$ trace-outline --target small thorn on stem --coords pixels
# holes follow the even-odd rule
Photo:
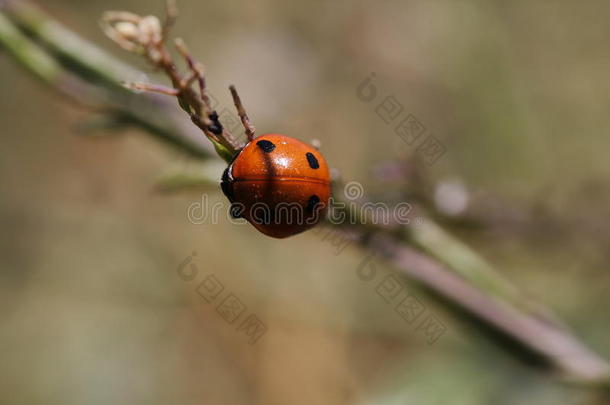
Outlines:
[[[178,50],[182,56],[185,60],[189,68],[196,76],[196,81],[197,79],[200,95],[200,97],[204,104],[204,108],[209,112],[211,109],[209,97],[207,96],[204,72],[204,67],[200,64],[196,62],[190,53],[184,41],[180,38],[175,38],[175,45]]]
[[[230,85],[229,88],[236,108],[239,116],[244,127],[245,131],[248,141],[252,141],[254,139],[255,131],[255,127],[251,123],[236,89],[234,85]]]
[[[175,0],[166,0],[166,16],[163,25],[161,39],[164,42],[168,36],[169,32],[171,28],[174,24],[178,16],[178,11],[177,6]]]
[[[138,91],[142,91],[158,93],[167,95],[172,96],[178,96],[181,92],[177,89],[171,88],[166,86],[144,83],[140,83],[137,82],[133,83],[123,83],[123,86],[132,90]]]

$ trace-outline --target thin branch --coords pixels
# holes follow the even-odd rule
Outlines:
[[[485,326],[509,338],[522,348],[541,357],[556,370],[584,385],[610,386],[609,363],[592,352],[569,331],[554,321],[550,312],[528,299],[475,252],[427,218],[423,225],[403,228],[368,225],[366,219],[353,212],[347,212],[359,221],[349,229],[359,235],[361,245],[378,255],[402,272],[427,287],[452,309],[458,307]],[[137,77],[137,71],[116,60],[68,30],[26,1],[5,1],[0,12],[0,43],[30,73],[40,78],[48,85],[75,98],[83,95],[68,83],[78,82],[96,91],[84,92],[90,100],[111,114],[119,114],[133,123],[197,156],[209,158],[211,149],[199,131],[188,129],[174,114],[176,106],[150,94],[131,94],[120,85],[127,78]],[[148,56],[161,62],[170,73],[174,90],[184,88],[186,84],[198,83],[199,92],[182,92],[184,108],[205,108],[205,84],[202,68],[186,59],[191,73],[185,77],[178,75],[174,64],[162,53]],[[191,114],[191,119],[199,128],[219,125],[217,114],[210,110],[200,114]],[[163,29],[156,41],[163,42],[167,30]],[[240,116],[246,128],[249,121],[244,111]],[[239,112],[241,102],[235,96],[236,104]],[[202,179],[202,184],[209,184],[210,178]],[[197,180],[189,177],[189,185]],[[123,26],[124,34],[131,28]],[[196,79],[191,79],[199,71]]]
[[[183,77],[166,46],[166,41],[169,34],[169,28],[173,23],[177,12],[174,5],[168,4],[166,22],[162,25],[156,16],[139,16],[132,13],[121,11],[112,11],[104,13],[101,22],[102,27],[107,36],[124,49],[143,56],[153,66],[163,71],[170,80],[176,92],[161,91],[162,93],[175,96],[178,100],[180,106],[189,116],[194,124],[198,126],[209,140],[213,142],[216,148],[226,150],[222,154],[225,159],[235,154],[239,147],[232,135],[218,120],[218,114],[213,110],[206,92],[203,67],[195,61],[182,40],[176,40],[175,44],[185,61],[191,73],[189,77]],[[199,94],[190,86],[195,80],[199,83]],[[152,91],[159,92],[160,86],[150,86]],[[146,86],[138,85],[137,89],[146,89]]]
[[[398,242],[387,235],[378,234],[365,242],[367,248],[372,249],[379,255],[412,279],[416,280],[444,299],[448,300],[476,318],[480,323],[506,336],[523,349],[538,356],[560,372],[561,376],[576,383],[595,384],[606,388],[610,388],[610,369],[607,362],[598,356],[581,343],[570,331],[550,320],[524,311],[505,300],[500,299],[484,289],[478,288],[459,275],[454,273],[451,268],[413,248]]]
[[[212,145],[203,138],[198,130],[184,121],[171,101],[154,94],[136,94],[124,88],[123,84],[126,79],[142,77],[142,73],[118,60],[66,28],[27,0],[5,0],[0,6],[0,10],[7,32],[3,33],[0,40],[13,57],[29,71],[52,87],[67,95],[74,101],[89,107],[93,104],[97,108],[117,117],[123,122],[137,126],[149,132],[164,141],[198,158],[209,158],[215,154]],[[20,47],[7,45],[7,41],[19,41]],[[88,91],[81,92],[82,85],[87,85]]]

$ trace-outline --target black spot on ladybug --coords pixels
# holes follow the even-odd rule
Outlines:
[[[319,163],[317,159],[312,153],[308,152],[307,151],[306,155],[309,165],[312,169],[318,169],[319,167]]]
[[[306,208],[307,211],[311,213],[317,208],[320,203],[320,198],[316,195],[311,195],[309,198]]]
[[[262,140],[257,142],[257,146],[259,146],[265,153],[269,153],[273,151],[275,149],[276,145],[271,142],[267,140]]]
[[[232,203],[230,209],[230,213],[232,217],[237,219],[239,218],[243,218],[243,213],[245,209],[244,205],[239,203]]]

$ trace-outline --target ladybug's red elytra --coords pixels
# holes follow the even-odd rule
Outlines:
[[[264,134],[249,141],[236,155],[223,174],[221,184],[222,190],[232,204],[231,209],[232,216],[244,218],[263,234],[277,238],[284,238],[300,233],[313,227],[320,221],[328,206],[331,190],[329,169],[325,159],[317,149],[294,138],[278,134]]]

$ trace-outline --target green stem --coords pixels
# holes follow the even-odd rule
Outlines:
[[[102,85],[123,93],[129,93],[120,83],[128,78],[136,78],[140,73],[128,65],[117,60],[93,44],[83,39],[78,35],[60,24],[50,17],[40,9],[27,1],[13,1],[8,2],[6,9],[10,16],[30,35],[42,44],[50,49],[64,60],[72,64],[72,69],[78,69],[80,75],[87,75],[89,80],[98,82]]]
[[[117,117],[118,121],[135,125],[151,133],[163,141],[187,152],[196,158],[209,158],[215,154],[214,149],[199,130],[185,122],[176,109],[173,101],[162,96],[149,94],[136,94],[123,87],[122,83],[127,79],[137,77],[137,71],[108,54],[58,23],[51,17],[28,1],[8,1],[0,6],[5,31],[0,40],[11,54],[28,70],[44,80],[50,85],[61,90],[75,100],[88,102],[83,93],[83,87],[95,88],[98,94],[93,96],[99,108]],[[45,61],[39,65],[43,53],[46,53]],[[75,78],[79,79],[81,85],[75,85]]]
[[[55,84],[61,77],[64,71],[59,64],[42,49],[29,40],[15,27],[13,23],[2,14],[0,14],[0,42],[14,57],[25,68],[35,75],[38,78],[49,84]]]

